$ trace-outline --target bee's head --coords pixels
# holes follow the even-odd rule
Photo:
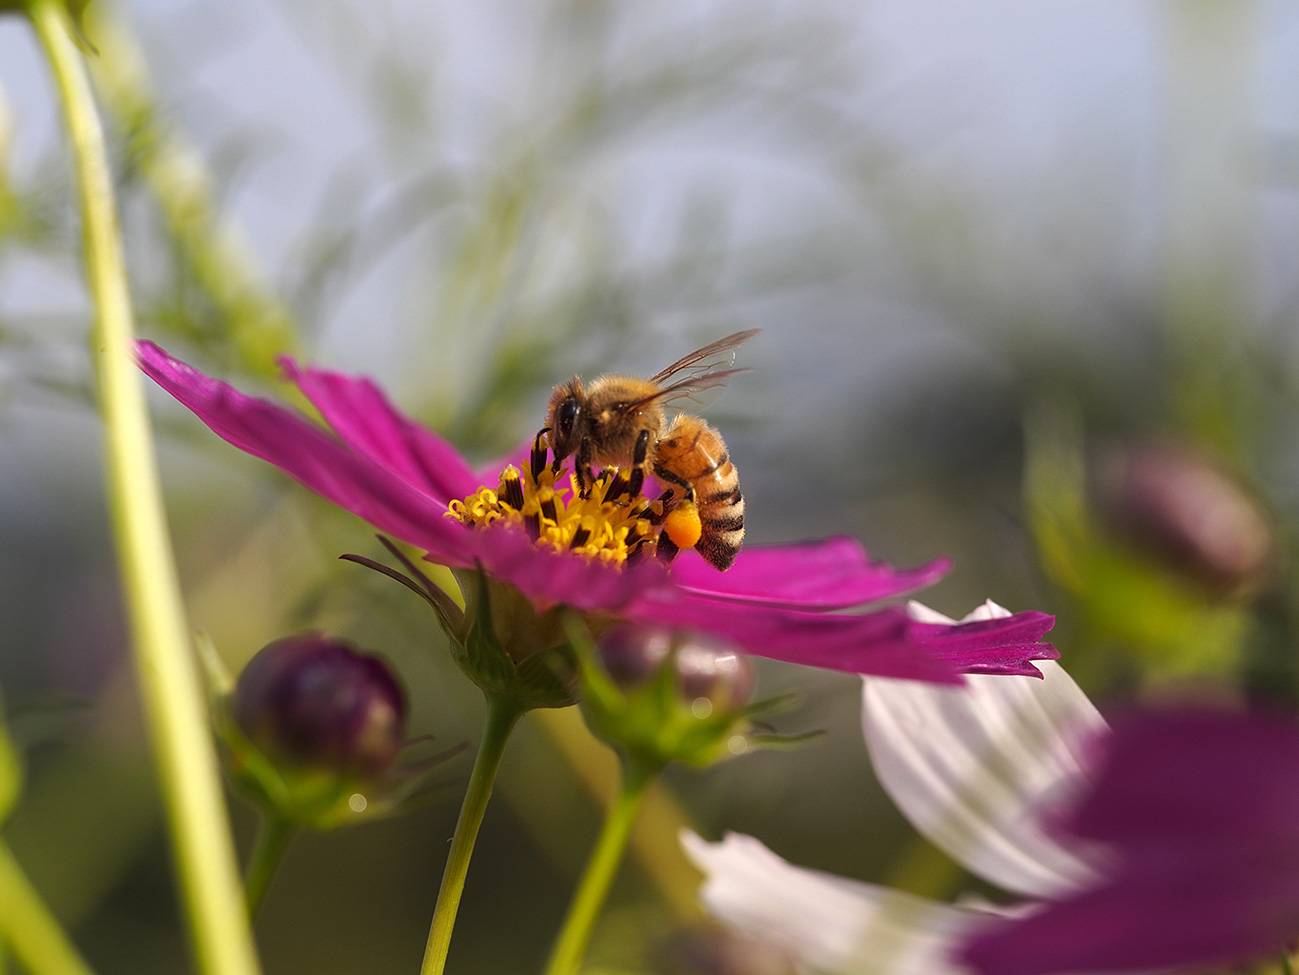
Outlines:
[[[584,398],[580,380],[576,378],[556,388],[550,400],[547,417],[548,438],[555,464],[571,454],[577,449],[581,438],[581,424]]]

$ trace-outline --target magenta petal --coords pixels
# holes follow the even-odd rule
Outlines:
[[[1059,656],[1051,645],[1032,641],[1049,629],[1052,617],[1031,613],[969,624],[941,625],[915,623],[903,610],[894,608],[871,614],[825,614],[699,597],[677,591],[650,594],[632,604],[628,615],[641,622],[707,630],[730,638],[749,653],[793,663],[855,673],[958,684],[960,672],[995,670],[999,672],[1039,675],[1028,661]]]
[[[1029,611],[1006,617],[947,625],[909,621],[908,638],[913,644],[955,665],[961,672],[1041,677],[1040,672],[1028,661],[1042,659],[1057,659],[1060,653],[1050,644],[1039,641],[1054,626],[1054,617],[1044,613]]]
[[[392,406],[380,389],[367,379],[314,368],[300,369],[294,361],[286,357],[279,361],[287,378],[296,383],[341,440],[356,454],[368,457],[397,474],[421,491],[444,503],[469,496],[484,483],[495,484],[495,478],[482,482],[455,448],[439,436],[411,421]]]
[[[934,583],[949,570],[950,562],[945,557],[915,569],[898,571],[886,562],[872,562],[856,539],[837,537],[820,542],[742,549],[731,568],[721,574],[701,559],[683,555],[673,565],[674,581],[682,588],[702,596],[741,602],[812,609],[836,609],[856,606],[900,595]]]
[[[1250,839],[1291,837],[1299,843],[1299,723],[1273,716],[1248,716],[1204,707],[1141,711],[1117,715],[1100,777],[1091,796],[1081,805],[1072,822],[1072,830],[1088,838],[1117,843],[1156,843],[1172,835],[1192,840],[1249,824]]]
[[[465,566],[473,563],[472,535],[463,526],[445,516],[446,506],[419,491],[403,479],[368,458],[355,455],[327,433],[295,413],[277,405],[245,395],[175,359],[152,342],[137,343],[141,368],[227,442],[276,466],[313,491],[398,538],[425,549],[445,564]]]
[[[507,530],[492,530],[473,533],[473,540],[478,557],[489,576],[513,585],[540,607],[563,603],[583,611],[617,611],[635,597],[668,586],[668,575],[660,564],[650,561],[622,570],[598,563],[577,555],[540,549],[522,532]]]
[[[963,956],[983,975],[1044,975],[1055,972],[1217,968],[1276,956],[1299,935],[1299,726],[1289,720],[1252,717],[1200,708],[1132,714],[1116,720],[1107,756],[1092,789],[1068,824],[1078,836],[1108,843],[1116,864],[1101,884],[1055,903],[1024,919],[991,925],[965,945]]]
[[[982,975],[1043,975],[1047,973],[1223,970],[1217,967],[1278,955],[1294,934],[1296,916],[1277,917],[1273,896],[1262,896],[1246,870],[1205,870],[1193,868],[1179,870],[1175,883],[1170,873],[1160,883],[1127,876],[1111,887],[1093,889],[1020,920],[989,926],[966,945],[961,957]],[[1297,892],[1293,882],[1275,891],[1293,903]],[[1207,889],[1218,891],[1213,901],[1199,895]]]
[[[879,613],[859,615],[832,615],[690,597],[670,592],[639,599],[626,612],[636,622],[702,630],[727,637],[748,653],[798,664],[849,672],[945,683],[960,683],[958,668],[908,641],[906,613],[895,608]]]

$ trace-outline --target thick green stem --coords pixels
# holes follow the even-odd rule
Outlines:
[[[487,697],[487,711],[483,736],[456,825],[433,916],[420,975],[440,975],[444,971],[452,933],[474,844],[490,797],[506,744],[515,725],[524,712],[516,703],[489,693]]]
[[[30,0],[27,9],[54,75],[72,148],[81,202],[86,266],[96,316],[91,344],[105,429],[105,461],[109,504],[140,683],[171,830],[174,853],[200,971],[208,975],[248,975],[258,970],[199,680],[193,659],[163,507],[141,377],[134,362],[131,340],[133,316],[104,139],[80,53],[73,42],[66,8],[60,0]]]
[[[571,904],[564,925],[557,938],[544,975],[576,975],[590,941],[596,923],[623,858],[637,814],[649,786],[661,769],[630,760],[625,762],[622,788],[606,817],[602,831]]]
[[[0,842],[0,947],[10,950],[19,963],[33,975],[90,975],[91,970],[68,939],[5,845]]]
[[[263,816],[245,874],[245,894],[250,917],[255,917],[273,878],[279,867],[295,833],[295,826],[283,817],[267,811]]]

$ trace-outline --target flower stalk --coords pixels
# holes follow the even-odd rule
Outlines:
[[[216,761],[182,607],[177,577],[164,515],[146,405],[130,343],[133,315],[103,134],[80,52],[76,48],[66,6],[59,0],[30,0],[26,8],[54,76],[72,149],[82,211],[87,278],[96,314],[91,343],[98,382],[98,397],[105,425],[107,493],[140,681],[199,970],[207,975],[249,975],[258,969],[222,798]]]
[[[272,880],[275,875],[296,832],[294,825],[285,818],[273,812],[265,812],[261,820],[256,840],[245,874],[245,894],[250,918],[256,916]]]
[[[442,975],[472,853],[506,745],[515,726],[526,709],[512,697],[486,692],[487,710],[482,739],[458,817],[442,879],[421,967],[421,975]]]
[[[10,950],[23,968],[35,975],[91,975],[91,970],[69,940],[13,857],[7,845],[0,844],[0,945]]]
[[[608,812],[600,835],[555,943],[544,975],[576,975],[587,950],[593,931],[625,853],[635,821],[649,787],[657,778],[662,767],[631,758],[623,761],[623,779],[619,794]]]

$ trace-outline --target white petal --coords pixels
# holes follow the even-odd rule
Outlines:
[[[894,801],[923,834],[971,870],[1005,889],[1032,897],[1048,897],[1087,883],[1094,873],[1079,850],[1066,849],[1043,827],[1043,813],[1062,808],[1086,782],[1087,742],[1108,728],[1094,706],[1057,662],[1037,661],[1044,678],[995,675],[968,675],[966,687],[954,688],[883,678],[865,678],[862,725],[877,776]],[[1008,615],[1006,611],[989,602],[966,619]],[[926,621],[933,621],[932,612],[917,604],[908,610]]]
[[[711,912],[728,925],[782,949],[813,972],[840,975],[968,975],[969,970],[948,958],[969,928],[988,916],[885,888],[791,865],[750,836],[728,833],[721,843],[710,843],[685,830],[680,838],[688,855],[707,876],[700,895]]]
[[[906,603],[906,611],[911,618],[919,622],[946,624],[954,624],[958,622],[918,601],[912,599]],[[1012,613],[992,600],[988,599],[958,621],[962,623],[1010,617]]]
[[[919,622],[941,624],[954,624],[955,620],[915,600],[909,600],[906,605],[906,610],[909,617]]]

